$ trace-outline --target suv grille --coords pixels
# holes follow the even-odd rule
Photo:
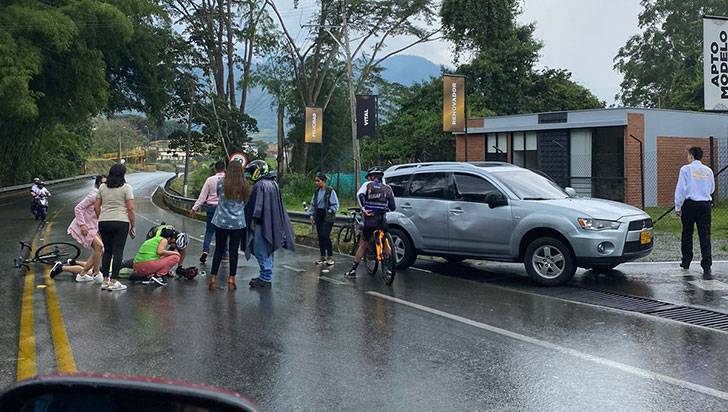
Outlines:
[[[628,229],[630,231],[634,231],[641,230],[644,228],[652,228],[653,226],[653,222],[651,218],[640,220],[630,222]]]

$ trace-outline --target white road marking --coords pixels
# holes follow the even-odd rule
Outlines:
[[[620,265],[662,265],[673,264],[678,265],[682,262],[678,261],[662,261],[658,262],[627,262]],[[714,260],[713,263],[728,263],[728,260]]]
[[[289,270],[294,271],[298,273],[302,273],[306,271],[303,269],[295,268],[291,266],[287,265],[281,265],[281,267],[282,267]]]
[[[700,279],[696,280],[690,281],[688,283],[706,291],[721,291],[728,290],[728,284],[725,283],[718,280],[705,280]]]
[[[337,280],[324,276],[319,276],[319,279],[322,280],[329,282],[333,284],[340,285],[351,285],[348,283]]]
[[[429,273],[433,273],[432,271],[415,267],[411,267],[408,269],[424,272]]]
[[[728,400],[728,392],[722,391],[694,383],[607,359],[592,355],[553,343],[500,328],[418,304],[373,291],[366,291],[370,295],[397,303],[432,314],[510,338],[581,359],[590,362],[615,369],[641,378],[658,381],[718,398],[724,400]]]

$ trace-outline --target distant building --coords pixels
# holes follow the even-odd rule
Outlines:
[[[164,161],[181,164],[185,162],[185,152],[182,148],[173,149],[169,148],[170,140],[157,140],[149,143],[149,150],[156,153],[156,157],[158,161]]]
[[[668,206],[672,204],[675,186],[680,166],[686,163],[686,149],[691,146],[701,146],[705,152],[704,162],[716,170],[728,164],[728,115],[724,114],[636,108],[617,108],[543,113],[468,119],[468,161],[490,160],[507,162],[546,173],[562,186],[571,186],[582,196],[605,198],[625,202],[639,207]],[[717,199],[728,198],[728,172],[718,178]],[[456,133],[456,160],[465,161],[465,138],[463,133]]]

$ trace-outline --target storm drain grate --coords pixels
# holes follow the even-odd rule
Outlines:
[[[673,307],[674,305],[668,303],[646,298],[632,296],[615,293],[572,287],[547,289],[549,295],[560,298],[590,304],[623,310],[636,312],[645,313],[668,307]]]
[[[728,314],[697,308],[681,306],[675,306],[666,308],[649,313],[651,315],[695,325],[724,331],[728,331]]]
[[[652,299],[596,290],[574,287],[546,288],[544,294],[557,298],[633,312],[637,312],[653,316],[698,326],[728,332],[728,314],[695,307],[677,305]]]

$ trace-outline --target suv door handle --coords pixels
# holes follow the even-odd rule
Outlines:
[[[457,208],[453,209],[449,209],[449,212],[457,215],[460,214],[464,213],[464,210],[460,208]]]

